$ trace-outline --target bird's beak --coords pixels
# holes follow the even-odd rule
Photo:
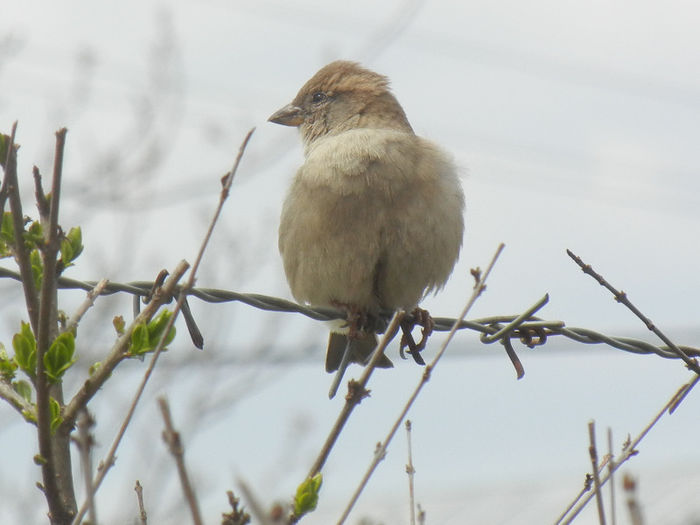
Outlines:
[[[269,117],[268,121],[282,125],[291,126],[295,127],[301,125],[304,119],[302,113],[302,109],[290,103],[279,110]]]

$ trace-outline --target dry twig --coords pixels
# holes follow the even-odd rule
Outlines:
[[[168,403],[164,397],[160,397],[158,401],[165,426],[163,434],[163,438],[175,460],[182,488],[195,525],[202,525],[203,523],[197,499],[184,462],[184,447],[181,440],[180,435],[174,428]]]
[[[590,420],[588,424],[589,442],[589,454],[592,466],[594,493],[596,497],[596,501],[599,521],[600,525],[604,525],[606,524],[600,481],[598,463],[598,456],[595,435],[595,422]]]
[[[635,438],[624,445],[622,452],[614,464],[609,466],[607,474],[600,478],[600,484],[601,486],[608,482],[613,473],[618,470],[621,465],[638,453],[637,448],[639,444],[666,412],[671,413],[671,408],[677,407],[678,398],[691,390],[700,380],[700,376],[695,375],[688,383],[681,386],[671,397],[667,402],[655,415],[647,425]],[[594,495],[590,490],[592,481],[592,477],[588,473],[584,487],[574,499],[567,507],[565,511],[557,518],[555,524],[568,524],[572,522]]]
[[[117,448],[128,426],[147,383],[155,367],[159,356],[163,349],[168,336],[187,296],[187,292],[194,284],[196,274],[214,228],[228,195],[234,177],[246,147],[255,129],[251,129],[243,140],[231,171],[227,173],[222,181],[222,188],[218,205],[201,245],[186,284],[181,290],[171,316],[163,332],[161,339],[154,350],[148,367],[137,390],[117,436],[97,477],[94,490],[98,488],[106,472],[113,463]],[[177,276],[175,283],[179,280],[187,267],[186,263],[182,263],[176,270],[175,274],[167,279],[163,289],[165,289],[168,283],[173,281],[173,277]],[[85,511],[85,505],[82,506],[73,524],[78,525],[81,521]],[[151,301],[147,306],[147,308],[155,301]]]
[[[139,518],[141,525],[147,525],[147,513],[145,509],[143,497],[143,487],[137,479],[134,489],[137,495],[137,499],[139,511]]]
[[[338,523],[340,525],[346,520],[351,510],[378,464],[385,456],[387,448],[401,423],[404,419],[408,411],[424,386],[428,381],[433,370],[441,358],[456,332],[460,324],[477,299],[486,288],[486,281],[498,258],[504,248],[504,244],[500,244],[497,249],[488,266],[483,274],[477,271],[473,272],[477,281],[470,297],[441,347],[431,363],[427,365],[420,381],[411,395],[382,443],[380,443],[364,476],[341,516]]]
[[[415,515],[414,479],[415,471],[413,466],[412,457],[411,434],[412,425],[410,420],[406,420],[405,425],[407,436],[408,462],[406,466],[406,471],[408,476],[409,484],[410,521],[410,525],[416,525]]]
[[[567,253],[585,273],[591,276],[602,286],[609,290],[613,295],[616,301],[623,304],[639,318],[646,326],[651,331],[656,335],[680,358],[684,361],[689,369],[700,375],[700,367],[696,360],[690,358],[683,349],[674,343],[645,315],[630,301],[627,295],[624,291],[619,291],[613,286],[601,275],[593,270],[592,266],[583,262],[581,258],[576,255],[570,250],[567,249]]]

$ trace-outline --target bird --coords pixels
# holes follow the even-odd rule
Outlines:
[[[278,242],[287,281],[295,300],[309,305],[342,308],[347,314],[347,322],[332,329],[326,355],[326,371],[337,373],[328,395],[334,397],[348,362],[366,364],[378,342],[373,322],[382,312],[411,311],[429,294],[442,288],[450,276],[459,256],[463,241],[465,200],[456,165],[452,157],[435,143],[416,135],[402,107],[390,89],[388,78],[351,61],[338,60],[324,66],[306,82],[292,101],[269,117],[269,122],[298,128],[304,148],[304,162],[294,176],[282,206]],[[382,356],[377,365],[386,368],[394,366],[387,356]],[[412,344],[410,330],[404,330]],[[412,356],[421,363],[416,350]]]

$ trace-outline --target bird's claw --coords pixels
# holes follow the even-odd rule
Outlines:
[[[419,353],[425,348],[427,341],[433,330],[434,326],[434,322],[428,311],[420,308],[415,308],[410,318],[401,322],[402,335],[400,345],[400,356],[405,359],[404,350],[408,346],[408,352],[413,358],[415,362],[421,365],[425,365],[425,361]],[[422,326],[420,342],[416,343],[411,332],[415,326]]]

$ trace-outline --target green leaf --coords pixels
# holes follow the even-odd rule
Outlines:
[[[8,382],[14,380],[15,372],[18,367],[17,363],[11,358],[8,355],[3,344],[0,342],[0,377]]]
[[[321,473],[317,473],[314,477],[308,478],[298,486],[294,502],[294,513],[297,518],[299,518],[311,511],[315,510],[318,502],[320,488],[322,483],[322,477]]]
[[[35,248],[41,245],[44,241],[43,236],[43,230],[40,221],[33,221],[29,227],[24,233],[24,239],[29,249]]]
[[[11,248],[14,244],[15,240],[14,235],[14,227],[12,215],[10,211],[3,212],[2,220],[0,224],[0,257],[6,257],[11,255]]]
[[[32,403],[32,393],[33,391],[31,386],[28,381],[23,380],[19,380],[12,383],[13,389],[23,398],[29,403]]]
[[[43,263],[40,255],[38,249],[35,248],[31,251],[30,256],[30,260],[33,278],[34,278],[36,288],[39,290],[41,289],[43,274]]]
[[[49,401],[51,422],[50,423],[51,434],[55,433],[57,428],[63,420],[60,414],[61,410],[60,404],[52,396]]]
[[[163,334],[169,321],[172,316],[172,312],[164,310],[158,317],[152,320],[147,324],[140,324],[135,327],[132,333],[129,353],[135,356],[141,356],[146,353],[151,352],[155,349]],[[167,350],[166,346],[174,339],[176,332],[172,326],[165,339],[163,351]]]
[[[142,323],[135,326],[131,335],[131,344],[129,350],[130,354],[138,356],[148,351],[148,332],[146,324]]]
[[[61,253],[61,260],[65,268],[71,266],[73,261],[82,253],[83,249],[82,240],[82,236],[80,227],[75,227],[70,230],[61,243],[60,249]]]
[[[56,383],[60,382],[62,377],[65,372],[76,360],[73,358],[75,349],[75,344],[73,332],[64,332],[56,338],[44,356],[44,364],[47,376],[51,382]]]
[[[7,154],[10,142],[10,136],[4,134],[0,134],[0,165],[4,168],[6,167],[5,164],[7,158]]]
[[[164,309],[156,319],[150,321],[148,325],[149,339],[154,349],[160,340],[172,316],[172,312]],[[172,327],[164,342],[164,346],[166,346],[175,338],[175,329]]]
[[[36,375],[37,360],[36,353],[36,341],[30,327],[29,323],[22,322],[20,332],[14,335],[12,343],[15,354],[14,358],[19,368],[32,378]]]

